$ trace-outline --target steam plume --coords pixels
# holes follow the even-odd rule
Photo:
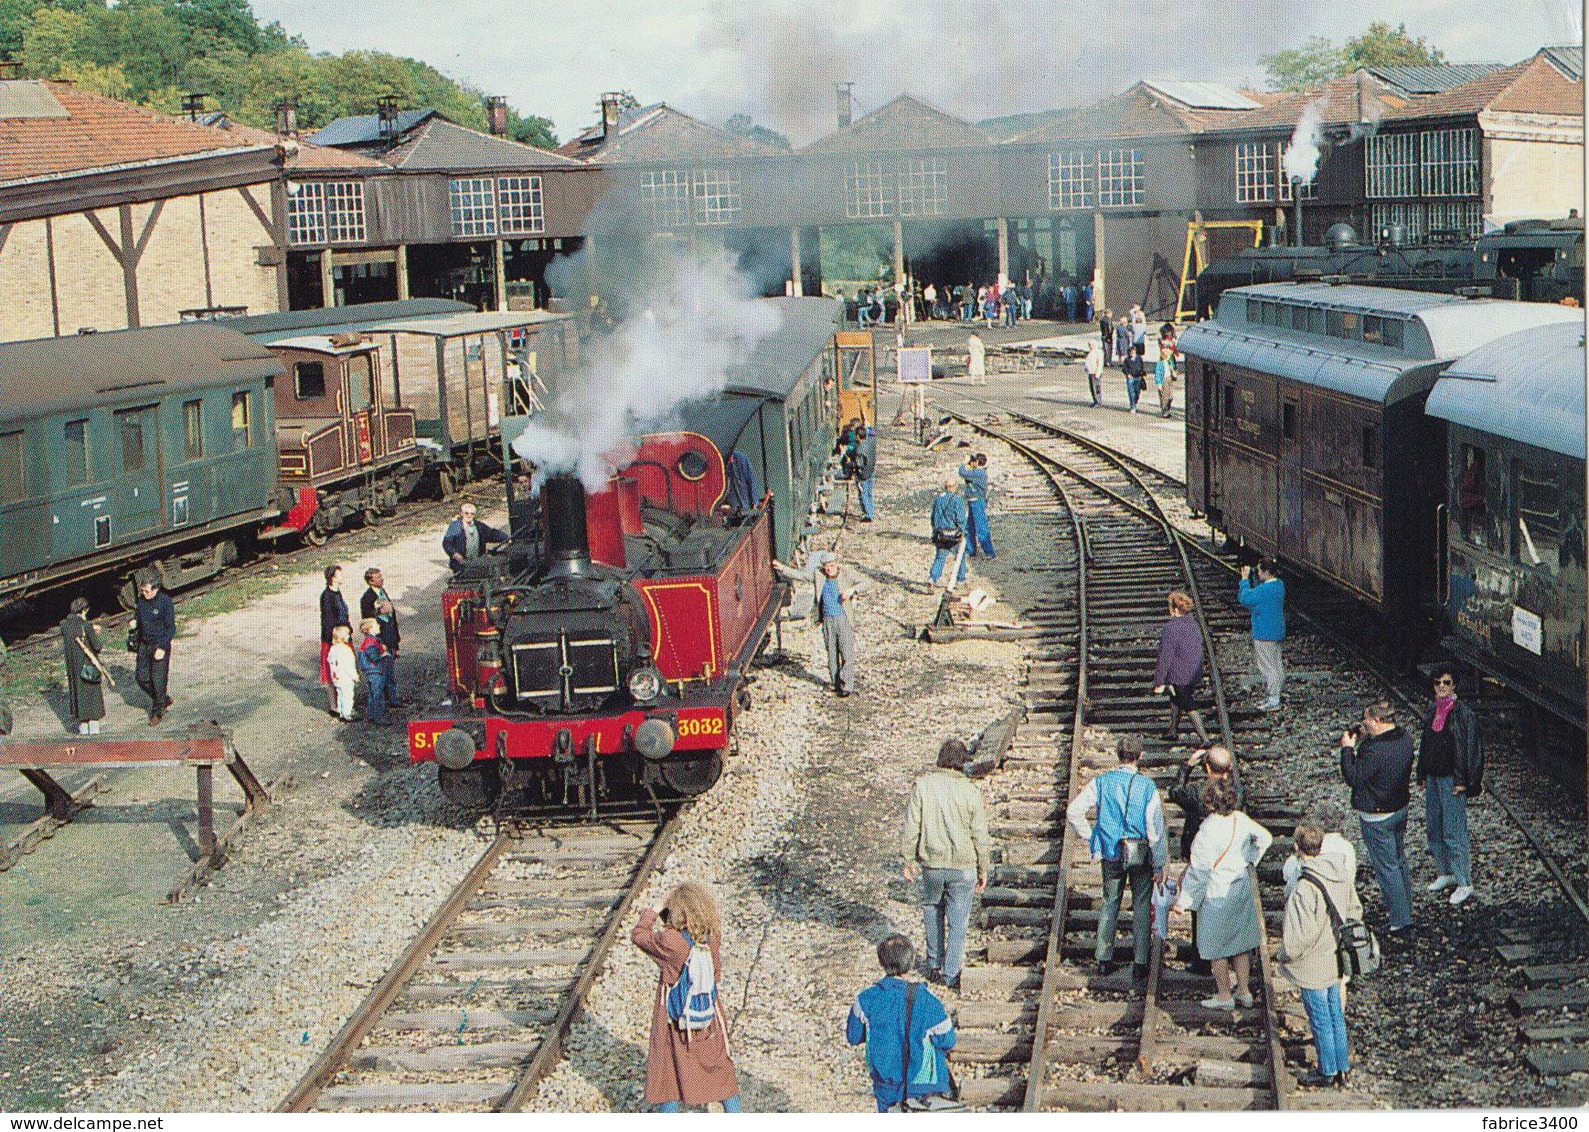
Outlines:
[[[1295,180],[1306,186],[1312,182],[1317,172],[1323,138],[1320,102],[1311,102],[1305,106],[1286,150],[1283,161],[1284,173],[1288,180]]]

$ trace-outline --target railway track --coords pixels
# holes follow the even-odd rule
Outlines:
[[[540,1082],[561,1060],[564,1040],[645,882],[666,855],[680,819],[677,813],[660,821],[639,819],[527,831],[500,829],[477,862],[325,1049],[277,1111],[518,1111],[533,1097]]]
[[[956,1064],[976,1067],[963,1092],[974,1105],[1041,1111],[1058,1109],[1213,1110],[1289,1107],[1294,1090],[1285,1071],[1269,948],[1262,949],[1255,1009],[1226,1013],[1198,1005],[1210,984],[1164,964],[1163,948],[1155,941],[1145,992],[1133,986],[1129,918],[1123,911],[1115,955],[1126,961],[1111,975],[1094,974],[1091,960],[1103,885],[1099,868],[1064,826],[1064,805],[1092,774],[1116,766],[1112,738],[1121,732],[1157,732],[1163,704],[1148,688],[1167,591],[1180,587],[1199,597],[1199,569],[1173,535],[1140,471],[1078,445],[1056,454],[1054,436],[1020,425],[1001,429],[961,420],[1025,456],[1028,476],[1011,491],[1011,508],[1031,512],[1060,547],[1045,559],[1044,599],[1023,618],[1040,627],[1026,690],[1027,724],[995,787],[1000,796],[995,827],[1003,857],[982,900],[991,939],[980,959],[963,973]],[[1267,719],[1252,711],[1228,709],[1217,664],[1210,664],[1219,729],[1237,747],[1267,740]],[[1142,767],[1161,787],[1171,781],[1186,752],[1156,738],[1145,738]],[[1214,632],[1235,633],[1246,621],[1199,603],[1208,656],[1219,656]],[[1294,818],[1255,797],[1249,811],[1284,836]],[[1167,806],[1172,838],[1178,836],[1178,813]],[[1271,885],[1270,916],[1279,908]]]

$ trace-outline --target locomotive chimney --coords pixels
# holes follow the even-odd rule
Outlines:
[[[591,566],[587,521],[585,492],[578,476],[562,473],[548,477],[542,488],[546,573],[548,577],[575,577],[587,574]]]

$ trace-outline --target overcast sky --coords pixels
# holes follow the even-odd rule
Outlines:
[[[1257,57],[1321,34],[1338,44],[1377,18],[1400,24],[1440,48],[1451,62],[1516,62],[1543,45],[1582,42],[1582,15],[1578,0],[1379,0],[1375,4],[1310,0],[1104,0],[1100,3],[966,0],[640,0],[350,0],[255,0],[256,14],[304,37],[312,50],[374,49],[419,58],[454,78],[506,96],[517,109],[551,118],[561,141],[595,121],[598,97],[603,90],[630,90],[643,103],[662,101],[718,125],[730,114],[743,111],[801,144],[834,126],[833,81],[852,81],[859,115],[907,90],[972,119],[1089,103],[1144,77],[1207,79],[1262,86],[1265,73]]]

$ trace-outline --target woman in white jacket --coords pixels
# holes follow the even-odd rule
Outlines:
[[[1273,841],[1271,833],[1237,809],[1235,789],[1225,780],[1210,780],[1201,796],[1208,813],[1194,840],[1189,863],[1181,880],[1176,911],[1198,911],[1196,943],[1200,957],[1211,962],[1216,988],[1216,996],[1202,1001],[1203,1007],[1226,1010],[1254,1005],[1249,986],[1249,952],[1262,944],[1262,933],[1248,867],[1257,863]]]

